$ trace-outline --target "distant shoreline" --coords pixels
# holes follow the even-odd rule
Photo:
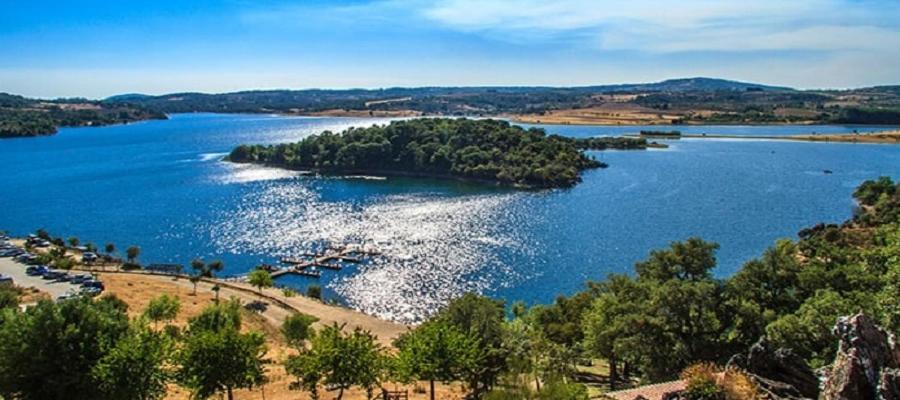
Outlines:
[[[761,136],[739,135],[709,134],[682,134],[680,138],[697,139],[720,139],[769,140],[800,141],[815,142],[856,143],[887,144],[900,144],[900,130],[893,131],[871,132],[855,134],[792,135],[780,136]]]

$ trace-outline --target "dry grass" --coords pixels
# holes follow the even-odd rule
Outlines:
[[[115,295],[127,303],[129,316],[140,315],[152,299],[164,293],[177,298],[181,304],[181,310],[173,322],[177,326],[185,326],[190,318],[198,314],[215,299],[207,284],[200,284],[195,296],[190,283],[184,279],[136,274],[105,273],[101,276],[107,288],[106,293]],[[271,304],[264,315],[244,310],[242,321],[242,331],[254,330],[263,333],[266,338],[267,352],[266,357],[270,363],[267,367],[268,382],[264,387],[253,390],[240,390],[235,392],[235,399],[266,399],[271,400],[308,399],[308,394],[288,389],[294,380],[285,370],[281,363],[290,355],[296,351],[286,345],[280,333],[279,314],[285,311]],[[464,395],[458,384],[454,385],[437,385],[437,399],[462,399]],[[427,393],[416,393],[413,388],[417,385],[406,385],[390,383],[384,385],[390,389],[408,390],[412,399],[428,399]],[[166,399],[179,400],[188,399],[190,394],[176,385],[171,385]],[[344,398],[350,400],[367,399],[364,391],[355,388],[344,393]],[[320,398],[325,399],[333,397],[333,393],[320,388]],[[253,299],[252,295],[241,298],[244,303]],[[228,290],[223,289],[221,293],[223,298],[227,297]],[[427,384],[419,383],[418,387],[427,387]]]
[[[550,111],[542,115],[534,114],[512,115],[511,119],[517,122],[543,124],[605,125],[638,125],[669,124],[673,121],[682,117],[681,113],[664,112],[643,107],[634,104],[621,102],[610,102],[594,107],[577,109],[557,110]]]

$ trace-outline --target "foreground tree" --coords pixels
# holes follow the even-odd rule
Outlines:
[[[286,318],[281,327],[281,331],[288,344],[298,349],[304,349],[306,343],[314,334],[312,324],[319,320],[318,318],[308,315],[300,313],[296,313]]]
[[[317,396],[315,387],[320,381],[327,386],[338,389],[337,399],[341,400],[345,390],[353,386],[359,386],[365,389],[371,398],[372,389],[382,380],[386,365],[386,361],[381,349],[372,334],[357,327],[350,333],[342,333],[343,326],[336,323],[323,328],[313,336],[309,350],[288,359],[286,366],[290,372],[301,380],[302,386]]]
[[[429,382],[431,400],[435,400],[435,380],[447,383],[461,378],[466,372],[475,369],[479,356],[479,351],[477,339],[466,335],[453,326],[439,321],[433,321],[421,325],[414,330],[405,334],[398,339],[395,344],[399,350],[398,359],[398,368],[402,377],[418,380],[425,380]]]
[[[151,300],[144,312],[144,316],[146,317],[155,324],[161,321],[170,321],[175,319],[180,309],[180,302],[177,298],[164,294]]]
[[[489,390],[496,382],[500,374],[506,370],[506,354],[503,347],[504,309],[503,302],[470,293],[453,300],[443,309],[439,312],[435,319],[455,328],[467,336],[478,339],[479,356],[472,367],[465,371],[464,378],[476,397]]]
[[[269,272],[265,270],[261,269],[257,269],[249,273],[248,278],[248,282],[253,286],[257,288],[260,299],[262,299],[262,290],[273,286],[274,282]]]
[[[129,335],[129,321],[122,307],[114,300],[73,299],[58,304],[48,301],[43,301],[23,312],[12,309],[5,310],[0,318],[3,322],[0,326],[0,397],[11,399],[34,400],[71,399],[92,399],[103,398],[104,394],[93,372],[98,364],[110,354],[110,349],[118,348],[118,342]]]
[[[240,333],[239,303],[235,300],[223,303],[211,305],[200,315],[191,320],[182,348],[177,357],[180,367],[177,376],[180,383],[191,390],[196,398],[207,398],[217,393],[224,392],[229,400],[233,399],[233,390],[239,388],[251,388],[264,382],[265,364],[264,356],[266,349],[264,337],[258,332]]]
[[[173,346],[171,340],[163,334],[150,329],[139,320],[132,324],[130,335],[126,336],[100,360],[90,373],[97,382],[99,390],[104,395],[100,398],[115,400],[146,400],[163,398],[166,394],[167,385],[171,379],[171,372],[169,368]]]

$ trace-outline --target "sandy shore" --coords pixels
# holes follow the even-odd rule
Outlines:
[[[725,135],[707,134],[703,135],[683,134],[681,138],[702,139],[736,139],[757,140],[761,139],[770,140],[803,141],[818,142],[862,143],[900,144],[900,130],[892,131],[873,132],[854,134],[803,135],[777,136],[758,136],[736,135]]]

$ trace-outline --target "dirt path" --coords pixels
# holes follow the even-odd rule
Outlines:
[[[262,300],[268,305],[260,315],[273,326],[279,327],[286,317],[296,312],[300,312],[317,317],[320,325],[329,325],[333,323],[344,324],[351,329],[358,327],[369,331],[377,336],[382,345],[389,346],[393,340],[408,329],[406,325],[383,320],[354,310],[327,304],[304,296],[285,297],[281,290],[273,289],[264,289],[261,298],[257,290],[244,283],[227,281],[205,280],[197,284],[197,293],[206,296],[211,295],[214,283],[221,287],[219,295],[222,300],[235,297],[245,304]],[[149,274],[140,272],[97,272],[107,285],[108,292],[140,304],[162,293],[171,292],[186,294],[193,293],[193,285],[187,278]],[[147,287],[135,287],[139,284]]]

